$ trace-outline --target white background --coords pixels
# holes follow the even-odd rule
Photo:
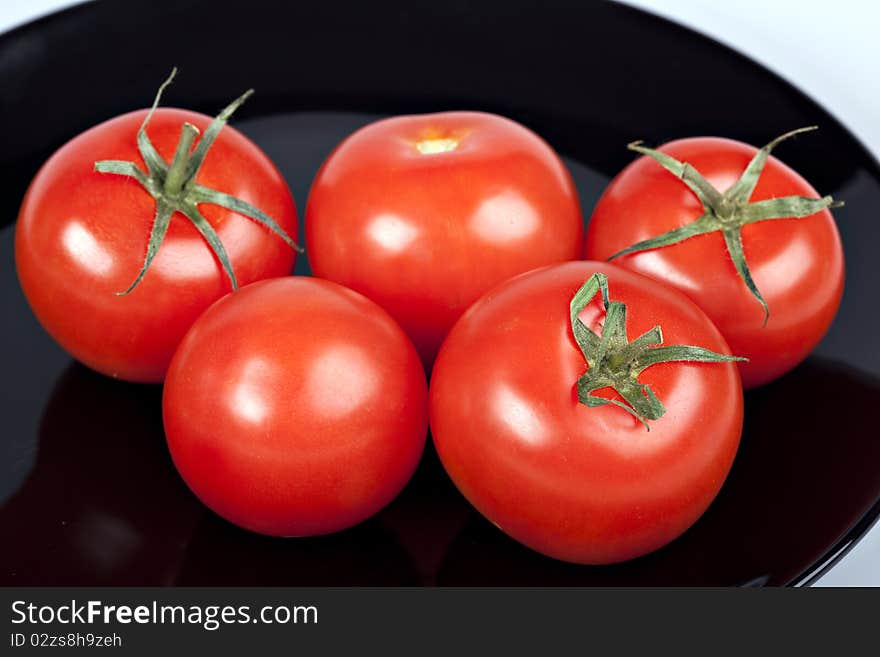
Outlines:
[[[880,4],[874,0],[840,0],[821,2],[805,0],[736,0],[732,2],[711,2],[704,0],[626,0],[628,4],[654,12],[700,31],[744,53],[786,78],[822,104],[860,138],[876,156],[880,156],[880,70],[880,40],[876,34],[880,22]],[[836,566],[820,580],[820,585],[880,585],[880,528],[879,524]],[[78,3],[71,0],[1,0],[0,5],[0,32],[50,11]]]

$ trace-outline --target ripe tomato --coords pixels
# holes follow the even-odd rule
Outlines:
[[[659,548],[681,534],[704,512],[724,482],[738,447],[743,417],[742,391],[737,370],[733,362],[650,362],[681,354],[674,347],[649,345],[692,345],[689,360],[729,360],[726,342],[704,313],[679,291],[613,265],[588,261],[561,264],[526,273],[500,285],[472,306],[452,329],[436,360],[430,388],[430,424],[438,455],[458,488],[482,514],[513,538],[544,554],[575,563],[602,564],[626,560]],[[611,304],[605,312],[600,295],[588,293],[571,313],[602,339],[590,348],[594,353],[604,349],[604,357],[588,361],[573,333],[569,304],[576,292],[580,296],[597,271],[607,275]],[[650,330],[649,335],[628,343],[645,350],[632,361],[623,350],[626,336],[637,337]],[[650,433],[633,415],[634,411],[649,423]],[[614,391],[599,386],[616,381]],[[651,327],[662,327],[662,336]]]
[[[313,272],[361,292],[384,307],[411,336],[426,366],[430,366],[444,337],[461,313],[491,287],[514,275],[541,266],[581,256],[582,223],[577,192],[563,163],[551,148],[534,133],[509,119],[486,113],[452,112],[391,118],[368,125],[344,140],[327,159],[312,185],[306,212],[306,240]]]
[[[213,302],[231,290],[229,276],[196,224],[174,209],[176,203],[209,188],[230,194],[249,213],[258,208],[275,219],[282,233],[296,235],[297,223],[295,206],[284,179],[268,157],[246,137],[229,126],[220,131],[192,182],[167,197],[166,233],[151,245],[151,231],[161,233],[162,223],[155,219],[160,202],[132,176],[96,171],[96,160],[114,160],[116,165],[135,163],[144,177],[151,172],[138,146],[138,133],[147,116],[147,109],[119,116],[91,128],[61,147],[40,169],[23,200],[16,229],[16,265],[23,290],[38,319],[55,340],[76,359],[105,374],[137,382],[161,382],[175,349],[192,322]],[[293,244],[247,216],[197,196],[191,197],[207,222],[206,233],[214,229],[240,284],[290,273],[295,260]],[[152,116],[146,132],[164,162],[173,162],[183,125],[188,122],[205,134],[196,149],[207,139],[211,117],[184,110],[158,108]],[[145,263],[145,254],[162,243],[141,281],[125,295]],[[161,170],[152,183],[159,194],[164,194]]]
[[[164,387],[163,412],[166,435],[173,460],[185,482],[208,507],[238,526],[269,535],[298,536],[323,534],[349,527],[369,517],[391,501],[412,475],[423,449],[427,427],[427,397],[424,371],[409,339],[385,311],[359,294],[331,282],[315,278],[287,277],[254,283],[218,301],[196,321],[173,358]]]
[[[843,288],[844,262],[840,238],[830,211],[831,197],[821,199],[805,179],[771,155],[757,171],[756,187],[741,186],[742,199],[728,204],[731,216],[718,223],[733,227],[726,238],[724,230],[699,234],[669,245],[622,255],[613,262],[676,287],[698,304],[715,323],[735,353],[750,358],[739,365],[745,387],[754,387],[779,377],[803,360],[826,332],[839,306]],[[610,184],[593,211],[587,230],[585,257],[602,261],[637,243],[691,224],[701,216],[715,214],[681,178],[647,155],[628,165]],[[731,190],[756,156],[766,157],[778,139],[760,151],[749,145],[727,139],[704,137],[672,141],[657,150],[689,166],[690,174],[700,176],[717,191]],[[737,216],[751,212],[760,219],[737,230]],[[786,212],[781,206],[785,197],[797,196]],[[744,272],[739,272],[733,255],[738,249]],[[780,220],[770,220],[787,214],[794,216]],[[754,290],[746,282],[751,276]]]

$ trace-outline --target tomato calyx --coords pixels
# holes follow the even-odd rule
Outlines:
[[[268,214],[244,201],[223,192],[198,184],[196,177],[213,142],[230,117],[253,93],[253,89],[247,91],[222,110],[213,120],[193,149],[193,145],[199,136],[199,129],[187,122],[181,126],[181,135],[170,166],[151,143],[146,131],[164,90],[173,80],[177,71],[175,67],[169,76],[158,89],[152,105],[137,133],[137,146],[147,168],[146,174],[134,162],[118,160],[100,160],[93,166],[96,172],[126,176],[135,179],[156,201],[156,211],[145,258],[141,269],[130,286],[125,291],[115,293],[121,296],[129,294],[142,280],[166,235],[172,215],[177,211],[190,220],[205,240],[225,270],[233,289],[238,289],[236,277],[226,250],[214,228],[200,212],[198,206],[203,203],[214,204],[248,217],[268,228],[298,252],[304,251]]]
[[[662,327],[655,326],[631,342],[627,339],[626,324],[627,306],[621,302],[610,300],[607,277],[597,272],[587,279],[570,301],[570,318],[573,335],[588,365],[588,370],[576,381],[579,402],[591,408],[613,403],[638,419],[650,431],[648,420],[658,420],[667,411],[648,384],[639,383],[638,378],[645,369],[657,364],[669,362],[721,362],[744,361],[749,359],[721,354],[698,346],[684,345],[663,345]],[[600,291],[606,315],[601,334],[597,335],[579,319],[579,315],[595,296]],[[627,403],[592,395],[593,391],[612,387]]]
[[[726,247],[738,275],[764,310],[764,327],[769,320],[770,310],[752,277],[744,253],[741,234],[742,226],[771,219],[791,219],[808,217],[822,210],[844,205],[828,195],[818,199],[799,196],[790,196],[750,202],[750,198],[757,184],[771,151],[781,142],[795,135],[815,130],[818,126],[810,126],[791,131],[776,138],[758,150],[738,180],[724,193],[713,187],[697,169],[666,154],[643,146],[641,141],[630,143],[628,149],[652,158],[691,189],[703,205],[703,213],[692,222],[632,245],[610,256],[609,261],[628,254],[672,245],[701,234],[720,232],[724,238]]]

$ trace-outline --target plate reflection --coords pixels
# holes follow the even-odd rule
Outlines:
[[[140,585],[172,583],[202,510],[175,472],[164,441],[160,412],[161,388],[121,383],[96,374],[79,364],[71,364],[56,383],[41,420],[36,464],[22,486],[0,508],[0,524],[8,538],[0,543],[3,583],[13,585]]]
[[[814,357],[780,381],[748,394],[743,443],[727,482],[708,512],[682,537],[655,553],[627,563],[602,567],[575,566],[543,557],[509,539],[471,508],[450,482],[430,444],[412,481],[389,507],[358,527],[329,536],[294,539],[269,538],[243,531],[207,511],[186,488],[171,463],[161,430],[161,388],[119,383],[72,364],[58,380],[41,420],[36,464],[21,487],[0,508],[0,524],[8,538],[0,543],[3,585],[369,585],[745,585],[790,583],[850,540],[849,530],[876,517],[880,483],[880,443],[872,431],[873,413],[880,402],[880,381],[843,366]]]

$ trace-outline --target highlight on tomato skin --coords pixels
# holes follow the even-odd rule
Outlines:
[[[486,518],[516,540],[545,555],[579,564],[605,564],[628,560],[660,548],[680,535],[702,515],[722,486],[738,449],[743,419],[743,395],[739,374],[728,345],[704,312],[679,291],[610,263],[582,261],[554,265],[517,276],[490,291],[466,312],[451,331],[435,362],[429,393],[429,411],[432,436],[441,461],[458,489]],[[723,362],[660,362],[645,368],[636,376],[638,385],[647,386],[663,406],[663,414],[645,424],[631,412],[613,403],[585,404],[579,382],[591,370],[573,333],[570,303],[588,279],[598,273],[606,275],[609,301],[625,304],[626,337],[631,344],[660,325],[663,343],[647,346],[648,351],[671,345],[692,345],[710,352]],[[575,317],[600,340],[609,320],[599,293]],[[590,393],[625,405],[626,398],[605,388]],[[624,358],[615,356],[611,364],[625,365]],[[618,354],[628,353],[620,341]]]
[[[160,107],[121,115],[94,126],[67,142],[47,160],[34,178],[22,202],[15,233],[16,268],[24,294],[42,326],[72,357],[102,374],[134,382],[161,383],[175,349],[189,327],[207,307],[238,285],[291,273],[298,247],[289,236],[297,233],[297,210],[284,178],[266,154],[246,136],[225,123],[229,113],[248,97],[245,93],[216,118],[186,110]]]
[[[672,141],[653,150],[635,142],[630,148],[642,154],[613,179],[594,208],[587,230],[584,249],[586,259],[607,260],[682,290],[710,316],[734,352],[750,359],[739,366],[746,389],[769,383],[794,368],[815,348],[833,321],[841,301],[845,276],[843,247],[831,210],[842,203],[828,196],[822,197],[799,173],[769,153],[786,140],[813,127],[788,132],[760,149],[742,142],[716,137],[695,137]]]
[[[170,454],[182,478],[204,504],[229,521],[251,531],[276,536],[309,536],[336,532],[361,522],[388,504],[410,479],[421,457],[427,434],[427,384],[421,362],[408,337],[385,311],[362,295],[329,281],[310,277],[285,277],[253,283],[219,300],[195,322],[175,354],[166,379],[163,400],[163,418]]]
[[[355,289],[382,305],[412,338],[428,370],[447,332],[467,307],[494,285],[530,269],[582,256],[583,225],[577,191],[562,160],[544,140],[522,125],[501,116],[479,112],[445,112],[432,114],[399,116],[374,122],[350,135],[329,155],[313,182],[306,210],[306,242],[313,273]]]

